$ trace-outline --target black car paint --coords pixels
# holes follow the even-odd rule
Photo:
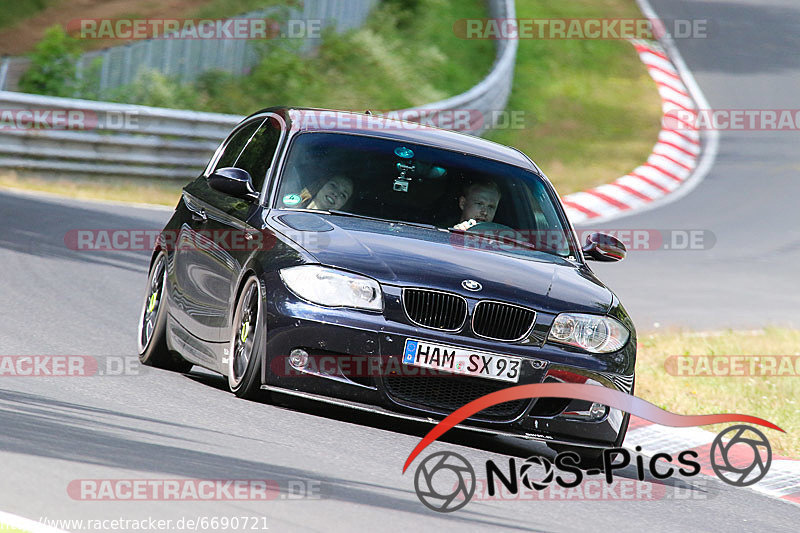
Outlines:
[[[400,357],[404,340],[410,337],[549,361],[549,369],[562,368],[578,375],[586,375],[606,386],[625,389],[606,375],[630,376],[631,388],[637,342],[633,324],[616,297],[595,276],[580,253],[569,260],[553,256],[527,259],[454,246],[447,232],[395,223],[270,208],[288,144],[304,128],[293,128],[291,109],[268,109],[285,119],[287,131],[267,176],[259,202],[246,202],[211,189],[204,173],[184,189],[184,196],[164,230],[196,241],[198,230],[234,230],[258,233],[267,245],[258,250],[233,250],[211,244],[203,250],[162,245],[168,252],[167,300],[168,310],[167,344],[187,360],[227,375],[226,352],[231,334],[233,309],[244,280],[250,275],[258,276],[264,292],[268,358],[285,356],[297,345],[334,354]],[[460,294],[469,302],[469,314],[479,299],[495,299],[536,309],[535,327],[528,338],[516,343],[502,343],[476,337],[467,326],[459,335],[414,326],[403,313],[400,299],[401,287],[430,287]],[[324,308],[303,301],[287,289],[278,276],[280,268],[315,262],[367,275],[379,281],[384,291],[384,312]],[[619,353],[591,355],[573,347],[544,342],[556,314],[567,311],[607,315],[619,319],[632,335]],[[352,385],[315,377],[286,377],[268,361],[261,362],[263,383],[389,407],[396,410],[440,416],[444,413],[399,403],[386,394],[378,377],[372,387]],[[548,416],[535,421],[522,415],[513,421],[495,422],[472,420],[475,425],[502,427],[507,431],[545,433],[577,443],[614,443],[617,437],[605,420],[575,422]],[[379,132],[379,136],[430,144],[503,161],[542,174],[529,159],[513,149],[461,134],[426,128],[409,132]],[[460,287],[463,279],[478,279],[484,286],[479,296]],[[538,382],[545,376],[526,367],[519,383]],[[353,129],[343,133],[376,135],[374,131]],[[543,175],[551,195],[557,199],[555,191]]]

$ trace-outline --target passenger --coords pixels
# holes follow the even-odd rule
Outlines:
[[[459,199],[459,208],[461,209],[460,222],[453,227],[456,229],[465,230],[477,224],[482,223],[492,222],[494,218],[501,196],[498,185],[492,181],[478,181],[471,183],[464,188],[462,196]]]
[[[282,198],[284,206],[291,208],[322,210],[338,210],[345,206],[352,195],[354,187],[353,182],[350,178],[339,174],[331,178],[324,178],[307,187],[303,188],[299,193],[292,193],[284,194]],[[284,187],[284,191],[298,188],[288,182]]]

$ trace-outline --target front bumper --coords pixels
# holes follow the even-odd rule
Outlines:
[[[384,286],[385,313],[325,308],[299,300],[278,279],[267,280],[267,359],[262,369],[263,388],[368,411],[415,420],[437,422],[455,409],[483,394],[515,385],[487,379],[443,374],[412,375],[419,369],[401,364],[406,339],[413,338],[525,358],[517,385],[558,381],[589,383],[627,392],[632,391],[635,342],[629,342],[621,352],[601,358],[542,343],[506,343],[438,331],[395,320],[400,302],[400,289]],[[538,398],[503,404],[477,414],[463,424],[470,429],[545,441],[590,446],[608,446],[616,443],[624,424],[623,412],[605,407],[603,414],[589,413],[590,405],[585,401]],[[309,354],[310,364],[300,371],[290,364],[289,356],[297,348]],[[539,313],[536,329],[547,330],[555,317]]]

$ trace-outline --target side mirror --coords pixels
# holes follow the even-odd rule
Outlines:
[[[612,262],[619,261],[625,258],[627,253],[625,245],[619,240],[611,235],[600,233],[592,233],[586,239],[586,243],[582,250],[585,255],[588,259],[604,262]]]
[[[210,187],[220,192],[239,198],[250,200],[258,200],[259,194],[254,190],[252,179],[247,171],[239,168],[228,167],[218,169],[208,177],[208,183]]]

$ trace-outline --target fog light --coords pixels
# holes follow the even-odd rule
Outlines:
[[[606,406],[602,404],[594,402],[591,406],[589,412],[591,419],[600,419],[605,415],[606,411]]]
[[[306,367],[308,363],[309,354],[304,350],[299,348],[295,348],[290,352],[289,361],[290,365],[294,368],[300,370]]]
[[[576,409],[564,411],[561,416],[566,418],[575,420],[594,421],[602,419],[606,414],[608,409],[605,405],[598,403],[593,403],[586,408],[585,406],[589,402],[581,402],[580,406],[584,409]]]

